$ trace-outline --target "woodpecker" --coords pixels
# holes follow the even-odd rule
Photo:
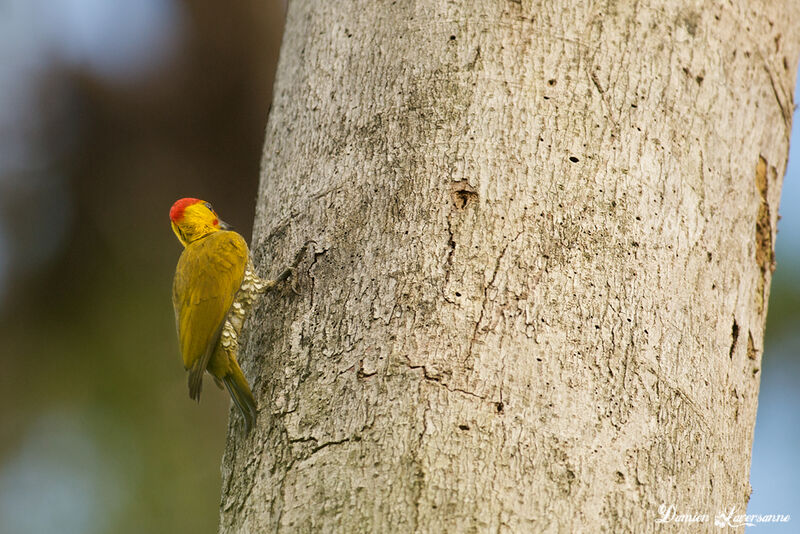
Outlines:
[[[291,274],[292,269],[288,269],[275,280],[263,280],[257,276],[249,259],[249,252],[245,239],[220,219],[210,203],[194,198],[184,198],[174,202],[169,214],[173,231],[184,248],[177,265],[174,279],[172,297],[180,349],[185,369],[189,371],[188,382],[190,398],[199,402],[204,372],[210,373],[219,387],[225,386],[243,418],[246,433],[252,428],[257,416],[256,403],[249,385],[237,361],[238,336],[252,304],[259,295],[273,288]]]

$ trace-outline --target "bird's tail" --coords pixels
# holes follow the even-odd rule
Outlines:
[[[246,433],[250,433],[249,432],[256,420],[257,413],[255,400],[246,379],[237,363],[233,360],[233,369],[223,378],[223,382],[244,419]]]

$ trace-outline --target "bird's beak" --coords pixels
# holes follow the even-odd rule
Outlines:
[[[220,219],[218,224],[220,229],[223,230],[232,230],[233,228],[232,226],[225,222],[221,220]]]

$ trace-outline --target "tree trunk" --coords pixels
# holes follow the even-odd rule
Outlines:
[[[309,238],[317,242],[298,272],[299,297],[286,288],[258,302],[243,334],[243,368],[253,384],[260,411],[257,428],[247,437],[234,417],[223,464],[222,532],[659,532],[659,505],[674,505],[676,513],[711,515],[687,530],[714,531],[714,514],[734,508],[743,514],[751,491],[748,480],[778,203],[787,156],[800,37],[800,4],[794,0],[703,3],[673,0],[605,3],[589,7],[581,0],[319,2],[295,0],[290,4],[266,138],[252,253],[261,275],[276,275]]]

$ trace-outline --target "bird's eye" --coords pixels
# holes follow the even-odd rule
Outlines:
[[[204,204],[207,209],[209,209],[213,214],[214,212],[214,210],[212,206],[209,202],[205,202]]]

